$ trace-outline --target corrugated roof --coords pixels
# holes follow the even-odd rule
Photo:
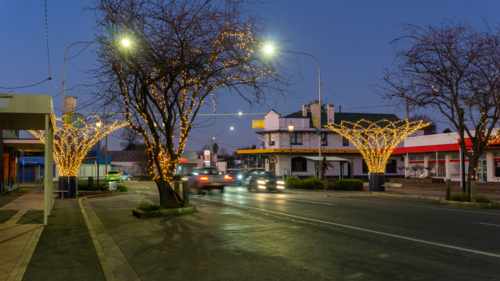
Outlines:
[[[397,121],[401,119],[394,114],[389,114],[367,113],[340,113],[336,112],[334,115],[335,124],[339,124],[343,121],[351,122],[354,123],[362,119],[372,122],[380,121],[381,120],[386,119],[390,121]],[[307,112],[307,116],[305,117],[303,116],[302,111],[298,111],[281,118],[309,118],[312,126],[311,112]],[[327,113],[322,111],[321,119],[322,126],[327,125]]]
[[[111,155],[111,161],[114,162],[139,162],[142,156],[143,158],[145,154],[145,150],[124,150],[122,151],[108,151],[108,154]]]

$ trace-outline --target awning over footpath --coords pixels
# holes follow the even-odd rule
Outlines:
[[[342,158],[338,157],[331,156],[327,156],[326,159],[329,162],[347,162],[350,160]],[[323,157],[315,156],[306,156],[302,158],[304,158],[308,160],[318,162],[323,160]]]

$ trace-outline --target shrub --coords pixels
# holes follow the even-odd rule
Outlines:
[[[152,179],[152,175],[148,174],[143,174],[139,176],[139,181],[151,181]]]
[[[487,196],[481,195],[477,195],[476,200],[477,203],[491,203],[490,197],[489,199]]]
[[[334,185],[329,187],[329,189],[333,190],[337,190],[356,191],[363,190],[363,182],[362,180],[352,179],[340,179],[336,181]]]
[[[470,202],[470,198],[468,194],[466,193],[455,193],[457,194],[452,194],[450,200],[452,201],[469,202]]]
[[[147,200],[142,200],[136,208],[137,209],[147,212],[158,211],[160,208],[160,204]]]
[[[338,179],[332,178],[328,178],[323,181],[323,189],[332,189],[333,186]]]
[[[302,182],[299,178],[295,177],[292,176],[292,177],[287,178],[285,182],[285,186],[286,188],[295,189],[301,189],[302,183]]]
[[[88,182],[78,182],[78,190],[96,191],[97,189],[97,182],[95,182],[93,183],[93,187],[94,188],[90,189],[89,188]],[[108,187],[106,182],[99,182],[100,188],[100,190],[108,190]]]
[[[115,187],[122,192],[126,192],[128,191],[128,187],[124,186],[126,185],[119,184]]]
[[[315,177],[310,177],[306,179],[303,180],[292,176],[287,179],[285,183],[285,187],[287,188],[294,189],[322,189],[323,185],[323,180],[319,179]]]

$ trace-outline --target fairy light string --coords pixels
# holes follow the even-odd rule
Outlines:
[[[385,119],[373,122],[362,119],[355,123],[343,121],[339,124],[328,124],[326,127],[346,138],[356,146],[364,158],[370,173],[384,173],[385,171],[387,162],[394,149],[398,144],[415,131],[427,126],[432,123],[425,123],[421,120],[417,121],[408,121],[408,119],[393,121]]]
[[[77,176],[83,160],[94,145],[103,137],[118,129],[127,125],[126,121],[115,120],[113,123],[105,125],[98,116],[89,116],[85,120],[79,119],[69,125],[64,125],[57,128],[57,123],[62,123],[62,118],[56,118],[56,125],[53,136],[53,156],[60,176],[67,176],[72,177]],[[45,144],[45,130],[29,130],[29,132],[39,139]],[[77,123],[86,124],[80,128],[74,126]]]

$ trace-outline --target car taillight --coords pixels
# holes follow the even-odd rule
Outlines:
[[[200,177],[200,181],[208,181],[208,177],[202,176],[204,177]]]
[[[120,176],[120,174],[117,174],[117,176]]]
[[[224,178],[230,180],[232,180],[232,177],[228,175],[227,176],[226,174]]]
[[[106,174],[106,178],[107,177],[110,175]]]

